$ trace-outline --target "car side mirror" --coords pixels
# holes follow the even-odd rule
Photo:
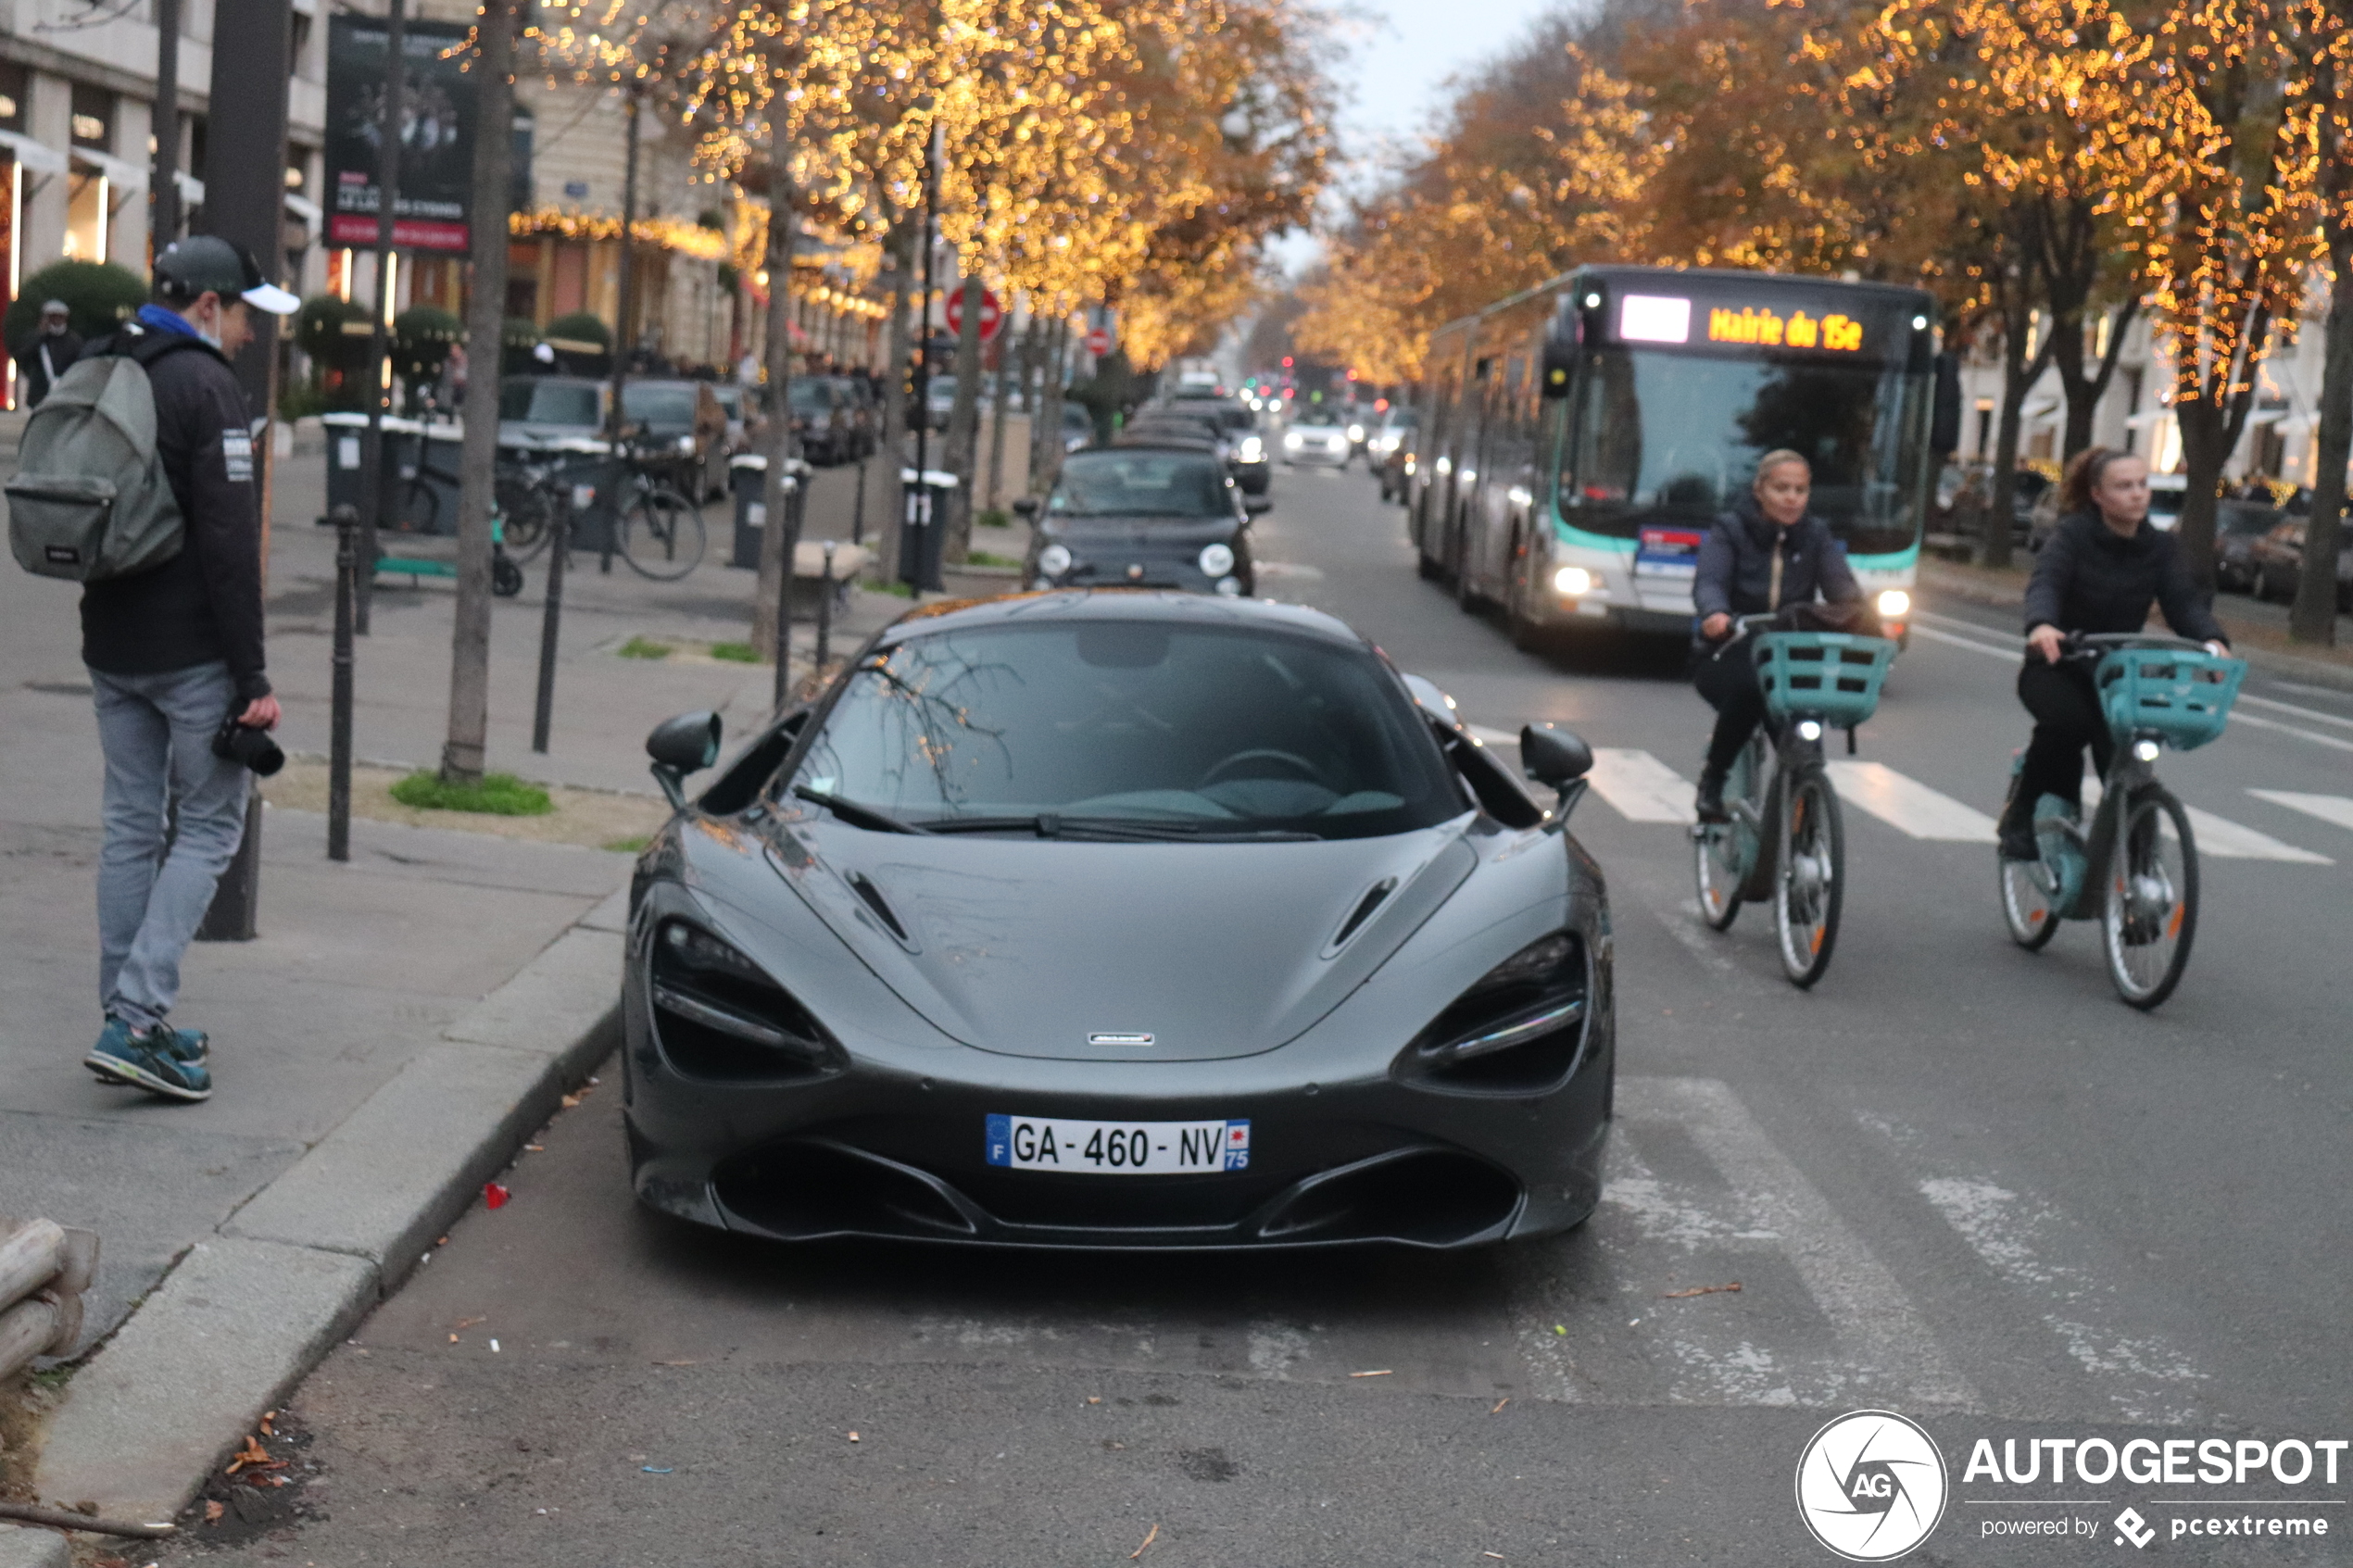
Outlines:
[[[1038,509],[1038,499],[1034,496],[1018,496],[1011,502],[1012,509],[1017,514],[1027,517],[1036,515]]]
[[[719,759],[724,725],[718,713],[705,710],[678,715],[660,723],[648,737],[645,749],[652,759],[651,771],[674,810],[686,809],[683,782],[686,775],[711,767]]]
[[[1591,746],[1574,733],[1549,723],[1525,725],[1520,734],[1521,760],[1528,776],[1556,790],[1559,797],[1554,826],[1562,826],[1584,791],[1594,759]]]
[[[1243,503],[1243,508],[1246,515],[1254,517],[1265,514],[1273,509],[1273,502],[1271,498],[1261,496],[1245,496]]]

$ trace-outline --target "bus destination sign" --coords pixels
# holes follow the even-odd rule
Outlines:
[[[1802,307],[1784,317],[1769,308],[1743,307],[1736,312],[1729,307],[1711,307],[1708,313],[1707,338],[1712,342],[1859,353],[1863,343],[1863,323],[1843,314],[1830,313],[1818,318],[1809,317]]]

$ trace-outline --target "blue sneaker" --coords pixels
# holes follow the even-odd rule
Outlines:
[[[201,1033],[159,1027],[145,1035],[136,1034],[119,1020],[109,1019],[83,1063],[103,1081],[140,1087],[161,1097],[185,1101],[201,1101],[209,1098],[212,1081],[203,1061],[208,1044]]]

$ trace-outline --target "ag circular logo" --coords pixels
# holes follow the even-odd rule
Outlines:
[[[1947,1502],[1948,1481],[1941,1452],[1924,1429],[1903,1416],[1881,1411],[1861,1411],[1838,1417],[1817,1432],[1803,1452],[1796,1472],[1796,1498],[1805,1524],[1820,1544],[1837,1556],[1853,1562],[1878,1562],[1898,1559],[1928,1537],[1938,1524]]]

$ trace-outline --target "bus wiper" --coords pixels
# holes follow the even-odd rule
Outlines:
[[[925,828],[934,834],[1008,832],[1029,832],[1041,838],[1104,839],[1146,842],[1316,842],[1320,835],[1294,830],[1226,829],[1191,823],[1112,817],[1068,816],[1049,812],[1028,817],[971,817],[937,820]]]
[[[870,807],[860,804],[835,794],[803,785],[794,785],[792,792],[797,797],[823,806],[845,822],[869,830],[909,834],[929,834],[934,829],[907,822]]]

